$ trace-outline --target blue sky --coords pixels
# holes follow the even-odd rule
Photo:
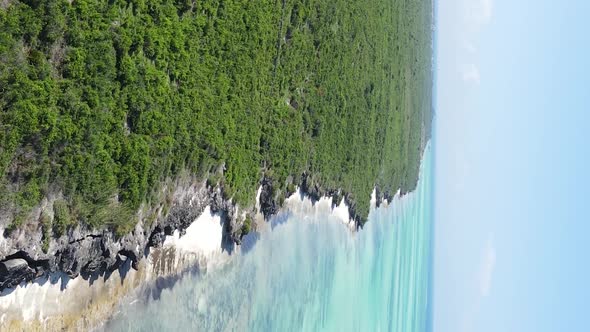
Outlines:
[[[434,302],[434,330],[443,332],[482,331],[589,331],[586,322],[590,308],[590,219],[588,211],[590,207],[590,102],[590,1],[474,0],[438,0],[438,15],[436,154],[436,221]]]

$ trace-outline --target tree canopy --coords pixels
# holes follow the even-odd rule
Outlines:
[[[15,228],[51,189],[62,192],[65,200],[59,204],[60,220],[74,220],[95,226],[118,225],[143,203],[156,204],[153,194],[165,179],[177,176],[183,170],[224,184],[225,195],[244,205],[252,205],[261,175],[270,176],[282,191],[305,170],[326,188],[340,188],[356,200],[359,213],[368,214],[368,198],[374,186],[391,191],[413,189],[417,182],[421,150],[430,133],[432,113],[432,1],[413,0],[285,0],[281,1],[217,0],[108,0],[6,1],[0,15],[0,206],[12,215]]]

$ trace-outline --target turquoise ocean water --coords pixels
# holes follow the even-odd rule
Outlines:
[[[272,231],[264,234],[248,252],[239,255],[223,268],[203,275],[190,275],[183,278],[173,287],[162,292],[158,300],[141,301],[124,309],[105,329],[117,331],[228,331],[425,331],[429,329],[433,233],[432,220],[433,203],[432,198],[432,152],[429,144],[423,158],[420,181],[416,191],[396,200],[387,208],[376,209],[371,212],[368,223],[362,231],[352,234],[342,223],[325,220],[300,220],[293,216],[283,216],[281,222],[275,221]]]

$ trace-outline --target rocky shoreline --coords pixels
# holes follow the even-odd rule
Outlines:
[[[22,284],[27,284],[56,273],[63,273],[72,279],[79,276],[90,282],[99,278],[107,279],[124,264],[129,263],[133,269],[137,270],[139,262],[146,257],[151,249],[161,247],[166,237],[178,231],[181,237],[193,221],[209,206],[212,212],[219,215],[223,224],[223,234],[221,247],[230,254],[241,241],[243,224],[247,216],[251,218],[259,211],[266,221],[278,212],[283,204],[270,179],[264,177],[260,183],[258,207],[239,208],[231,200],[224,199],[222,186],[211,187],[205,182],[193,178],[175,181],[173,199],[169,210],[166,214],[160,209],[157,220],[148,226],[140,220],[131,233],[118,238],[112,229],[93,230],[79,225],[60,237],[51,239],[48,250],[44,253],[41,243],[43,231],[39,228],[26,227],[0,236],[0,297],[8,290]],[[348,207],[350,217],[358,229],[366,217],[359,216],[355,210],[355,202],[345,193],[338,189],[327,189],[310,181],[311,175],[302,174],[299,190],[313,202],[319,201],[321,197],[332,198],[333,207],[343,200]],[[377,207],[382,200],[391,201],[392,195],[388,192],[383,192],[376,188]],[[294,193],[289,191],[286,196]]]

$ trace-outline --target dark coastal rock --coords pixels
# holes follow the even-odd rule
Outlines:
[[[304,194],[310,198],[313,203],[317,202],[323,195],[323,191],[321,187],[313,181],[311,174],[307,173],[303,173],[301,183],[301,190]]]
[[[273,215],[277,213],[279,208],[277,203],[275,191],[272,180],[270,178],[264,177],[261,182],[261,189],[260,200],[259,202],[261,211],[266,219]]]
[[[238,231],[242,224],[235,224],[235,208],[230,200],[224,199],[222,187],[197,186],[192,180],[188,185],[179,184],[178,194],[167,215],[163,216],[147,227],[139,223],[133,231],[121,237],[116,236],[113,229],[94,230],[82,224],[70,230],[59,238],[52,238],[48,250],[44,251],[39,244],[42,237],[40,228],[35,232],[19,230],[3,237],[4,246],[0,248],[0,290],[17,285],[24,281],[29,282],[56,272],[62,272],[70,278],[80,276],[92,283],[99,276],[107,278],[116,270],[128,265],[137,270],[138,263],[149,251],[149,247],[158,247],[163,244],[165,237],[177,231],[183,236],[188,226],[201,214],[207,205],[211,206],[211,211],[220,215],[224,226],[222,247],[230,253],[239,237]],[[10,248],[14,248],[12,252],[6,252]]]
[[[126,249],[123,249],[118,252],[116,260],[117,260],[117,267],[123,263],[130,260],[131,261],[131,265],[133,269],[137,270],[140,257],[135,251]]]
[[[57,270],[61,271],[67,274],[71,278],[76,278],[79,274],[78,261],[76,255],[78,250],[78,246],[66,246],[63,250],[59,251],[55,254]]]
[[[19,258],[15,258],[0,262],[0,289],[15,287],[24,281],[32,281],[36,274],[34,270],[30,268],[26,260]]]
[[[314,205],[324,196],[332,198],[332,207],[339,205],[343,198],[349,209],[349,215],[355,221],[357,228],[362,226],[366,220],[366,216],[359,215],[356,210],[356,202],[349,194],[344,192],[341,188],[325,188],[314,181],[313,177],[310,173],[304,172],[299,179],[288,178],[288,183],[296,183],[300,185],[301,193],[310,199]],[[274,184],[270,178],[263,177],[261,184],[261,191],[259,203],[262,213],[267,220],[272,216],[277,214],[282,205],[282,201],[279,200],[280,195],[278,193],[279,189],[275,188]],[[286,195],[288,196],[294,193],[294,190],[287,189]]]
[[[367,216],[363,216],[358,213],[356,209],[356,201],[349,193],[345,193],[341,188],[325,188],[314,182],[312,175],[308,173],[303,173],[301,180],[301,189],[302,193],[311,199],[312,203],[318,202],[320,198],[324,196],[332,198],[332,207],[338,205],[343,198],[348,207],[350,217],[355,223],[357,228],[360,228],[366,222]]]
[[[384,190],[380,187],[376,185],[375,191],[376,189],[376,206],[379,207],[384,199],[386,201],[390,204],[393,200],[393,195],[392,195],[390,190]]]
[[[165,239],[165,234],[163,230],[158,226],[157,225],[151,233],[147,244],[148,247],[158,247],[162,245]]]
[[[211,212],[220,216],[223,226],[222,249],[232,254],[236,244],[241,244],[243,234],[242,230],[244,219],[236,217],[236,207],[230,198],[225,197],[222,184],[212,187],[204,184],[200,187],[192,185],[181,190],[167,213],[148,226],[139,223],[133,231],[122,237],[116,236],[113,229],[94,230],[84,225],[79,225],[61,237],[52,239],[48,252],[42,251],[39,242],[42,237],[40,231],[34,232],[17,231],[4,238],[10,244],[3,248],[14,248],[13,252],[0,252],[0,290],[18,285],[22,282],[29,282],[56,272],[62,272],[72,279],[80,275],[91,283],[100,276],[107,278],[115,271],[123,266],[130,266],[136,270],[139,261],[149,253],[149,248],[162,246],[166,236],[178,231],[182,237],[191,224],[204,210],[206,206],[210,206]],[[314,182],[312,175],[304,172],[300,178],[290,178],[287,183],[292,183],[289,190],[294,191],[295,184],[299,184],[301,191],[315,203],[323,196],[333,197],[333,205],[338,205],[343,198],[349,207],[350,216],[361,226],[363,219],[356,212],[354,199],[338,188],[325,188]],[[269,178],[264,177],[261,182],[260,207],[262,213],[267,220],[278,213],[286,194],[283,187],[276,184]]]

